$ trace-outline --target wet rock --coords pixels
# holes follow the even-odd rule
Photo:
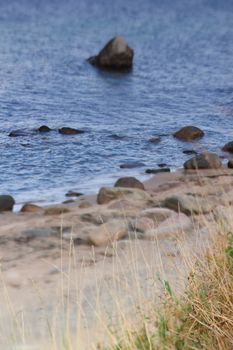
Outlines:
[[[101,50],[97,56],[90,57],[87,61],[91,64],[97,66],[101,68],[105,68],[117,70],[128,69],[132,67],[133,61],[134,52],[128,45],[124,38],[120,37],[115,37],[108,42],[105,47]]]
[[[79,192],[73,191],[69,191],[64,195],[67,197],[78,197],[83,195],[84,194]]]
[[[149,230],[154,228],[154,221],[151,219],[147,217],[143,217],[143,216],[136,219],[130,221],[130,228],[134,231],[142,232],[143,233]]]
[[[26,213],[37,213],[44,212],[44,208],[41,207],[37,205],[29,203],[27,203],[23,205],[21,209],[21,212]]]
[[[117,220],[113,220],[101,225],[96,229],[92,230],[94,231],[88,234],[88,240],[91,245],[98,246],[107,246],[114,243],[116,241],[122,239],[126,237],[128,233],[128,229],[127,224],[122,221]]]
[[[149,139],[148,142],[152,143],[153,144],[157,144],[161,142],[161,137],[153,137]]]
[[[123,135],[113,134],[108,137],[110,137],[115,140],[121,140],[119,141],[124,140],[128,140],[128,137]]]
[[[159,162],[158,167],[163,168],[167,167],[167,164],[165,163],[160,163]]]
[[[226,143],[222,149],[224,151],[231,153],[233,153],[233,141]]]
[[[133,188],[137,188],[143,190],[145,190],[144,184],[138,180],[134,177],[123,177],[119,179],[118,179],[115,184],[114,187],[120,187]]]
[[[227,165],[229,166],[227,167],[232,169],[233,167],[233,160],[229,160]]]
[[[111,188],[105,187],[104,187],[100,189],[100,190],[97,197],[97,203],[100,204],[107,204],[114,200],[120,199],[124,199],[124,198],[133,200],[138,201],[147,201],[151,200],[151,196],[146,192],[142,190],[138,189],[133,189],[118,187]]]
[[[44,125],[43,125],[39,127],[38,130],[40,133],[44,133],[52,131],[51,130],[48,126]]]
[[[60,134],[67,135],[71,135],[82,134],[85,132],[82,130],[76,129],[68,127],[63,127],[58,130]]]
[[[161,223],[157,228],[150,230],[146,231],[143,236],[144,239],[151,240],[162,239],[168,237],[172,237],[177,235],[183,235],[181,234],[186,233],[191,230],[192,230],[193,227],[192,222],[187,216],[181,213],[177,214],[175,214],[171,217]]]
[[[182,128],[176,132],[175,132],[173,136],[178,139],[188,141],[200,138],[204,136],[204,132],[200,129],[198,127],[192,126],[187,126]]]
[[[12,211],[13,209],[13,207],[15,203],[15,201],[13,197],[9,195],[0,195],[0,212],[8,211]]]
[[[218,155],[214,153],[209,152],[205,152],[203,153],[195,156],[189,160],[184,163],[184,168],[187,169],[217,169],[221,167],[222,165],[221,161]]]
[[[120,165],[120,168],[123,169],[131,169],[145,166],[145,164],[141,162],[130,162]]]
[[[166,208],[150,208],[142,211],[140,214],[142,217],[146,217],[149,218],[157,225],[170,217],[174,214],[174,211]]]
[[[183,153],[189,155],[196,155],[199,153],[194,150],[184,150]]]
[[[8,136],[11,137],[27,137],[33,134],[31,133],[33,132],[31,132],[24,130],[14,130],[10,132]]]
[[[162,204],[163,206],[176,211],[181,212],[188,215],[203,214],[209,213],[214,208],[214,204],[212,204],[206,200],[189,195],[182,194],[180,195],[174,195],[165,199]]]
[[[148,174],[156,174],[165,172],[169,172],[171,171],[170,168],[160,168],[158,169],[146,169],[145,173]]]
[[[44,214],[47,215],[59,215],[64,214],[70,212],[70,210],[68,208],[64,207],[52,207],[45,209]]]

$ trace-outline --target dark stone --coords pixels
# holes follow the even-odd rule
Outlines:
[[[167,164],[165,163],[160,163],[157,165],[161,168],[167,167]]]
[[[144,184],[138,180],[134,177],[123,177],[119,179],[118,179],[115,184],[114,187],[120,187],[133,188],[137,188],[143,190],[145,190]]]
[[[121,135],[113,134],[108,137],[110,137],[115,140],[126,140],[129,138],[126,136]]]
[[[204,136],[204,132],[200,129],[194,126],[187,126],[182,128],[172,135],[175,137],[181,140],[189,141],[192,140],[200,138]]]
[[[8,136],[11,137],[25,137],[30,135],[33,134],[29,132],[24,130],[14,130],[10,132]]]
[[[15,201],[13,197],[9,195],[0,195],[0,212],[8,211],[12,211],[13,209],[13,207],[15,203]]]
[[[157,144],[161,142],[161,137],[153,137],[149,139],[148,142],[155,144]]]
[[[189,155],[196,155],[199,153],[194,150],[184,150],[183,153]]]
[[[128,163],[127,163],[120,165],[120,168],[123,169],[131,169],[145,166],[145,164],[140,162],[130,162]]]
[[[171,171],[170,168],[161,168],[159,169],[148,169],[144,172],[147,174],[156,174],[165,172],[169,172]]]
[[[233,153],[233,141],[230,141],[232,142],[228,142],[227,145],[226,143],[222,149],[224,151],[228,152]]]
[[[227,165],[229,166],[227,167],[233,169],[233,160],[229,160]]]
[[[83,193],[73,191],[69,191],[64,195],[67,197],[78,197],[83,195]]]
[[[91,56],[87,61],[91,64],[97,66],[101,68],[108,68],[116,70],[128,69],[132,67],[133,61],[134,51],[129,47],[124,38],[120,37],[115,37],[111,39],[99,53],[97,56]]]
[[[38,131],[42,133],[49,132],[52,130],[48,127],[49,126],[43,125],[42,126],[38,128]]]
[[[222,165],[221,161],[218,155],[214,153],[209,152],[205,152],[203,153],[195,156],[189,160],[184,163],[184,168],[187,169],[217,169],[221,167]]]
[[[59,129],[59,133],[65,135],[72,135],[81,134],[85,132],[82,130],[72,128],[68,127],[63,127]]]

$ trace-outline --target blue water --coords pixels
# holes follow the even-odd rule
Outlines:
[[[142,177],[146,168],[157,167],[157,163],[166,163],[173,168],[179,167],[189,156],[182,154],[183,149],[210,150],[219,152],[222,145],[233,138],[233,1],[202,0],[118,0],[114,1],[104,0],[34,0],[8,1],[0,0],[0,148],[1,160],[0,193],[11,193],[19,203],[28,200],[50,202],[63,200],[65,192],[72,189],[87,193],[95,192],[100,185],[113,183],[118,176],[129,173]],[[107,41],[115,35],[123,35],[135,52],[134,69],[127,74],[98,71],[84,60],[99,51]],[[170,135],[179,128],[189,124],[200,126],[206,133],[206,137],[194,143],[186,143],[176,140]],[[54,131],[46,135],[30,134],[32,130],[44,124],[56,129],[63,126],[77,127],[86,130],[84,135],[64,136]],[[119,165],[128,161],[139,161],[145,163],[144,167],[128,171],[119,169]],[[8,133],[16,129],[25,129],[29,134],[23,137],[9,138]],[[164,134],[159,145],[148,144],[149,137]],[[128,136],[127,140],[115,140],[109,136],[113,134]]]

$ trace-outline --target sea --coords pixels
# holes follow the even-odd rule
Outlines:
[[[221,147],[227,142],[233,140],[233,1],[223,0],[27,0],[0,0],[0,194],[12,194],[18,204],[27,202],[44,203],[56,203],[64,201],[66,192],[72,190],[86,194],[95,193],[103,185],[113,185],[117,178],[131,175],[143,180],[148,178],[144,171],[148,168],[158,168],[158,164],[164,163],[173,170],[179,168],[191,155],[183,154],[183,150],[208,151],[216,152],[226,158],[230,156],[221,152]],[[87,57],[96,54],[112,37],[123,36],[135,52],[133,69],[128,72],[100,71],[86,62]],[[205,137],[194,142],[181,142],[171,135],[184,125],[195,125],[205,131]],[[69,136],[59,134],[56,130],[65,126],[82,129],[84,134]],[[35,132],[37,128],[45,124],[54,130],[46,135]],[[130,169],[121,169],[120,165],[139,161],[141,166]],[[23,136],[9,137],[9,132],[20,129]],[[161,142],[157,144],[148,142],[149,138],[161,136]]]

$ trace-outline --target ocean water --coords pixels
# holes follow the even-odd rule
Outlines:
[[[218,0],[115,0],[37,0],[0,0],[0,170],[0,193],[11,193],[19,204],[26,201],[43,202],[61,202],[67,190],[76,190],[86,193],[95,192],[102,184],[112,184],[118,176],[132,174],[145,179],[145,169],[155,167],[160,163],[165,163],[173,169],[180,167],[189,156],[182,154],[183,149],[208,150],[219,152],[224,143],[233,139],[233,1]],[[135,51],[134,68],[128,74],[100,71],[86,63],[85,59],[99,51],[109,39],[117,35],[123,35]],[[207,134],[202,140],[186,144],[173,138],[172,133],[182,126],[191,124],[201,127]],[[36,134],[31,131],[44,124],[56,129],[65,125],[86,130],[85,134],[72,136],[61,135],[54,131],[46,135]],[[133,161],[143,162],[146,166],[130,170],[119,169],[120,164]],[[8,136],[9,131],[24,129],[28,135],[12,138]],[[163,134],[161,143],[155,145],[148,143],[148,138]],[[125,140],[116,140],[110,136],[114,134],[125,136]]]

